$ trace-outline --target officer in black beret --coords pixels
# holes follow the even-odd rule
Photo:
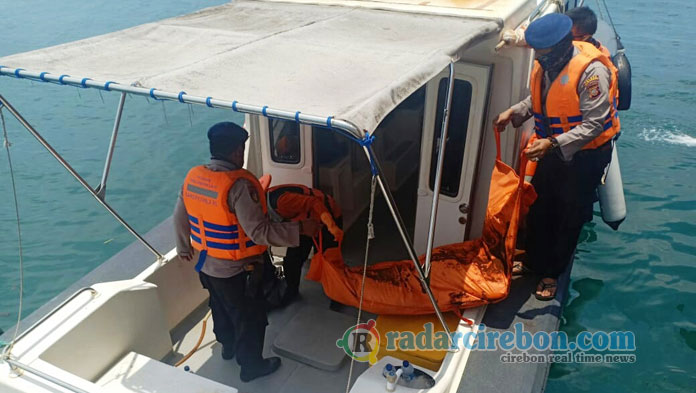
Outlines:
[[[263,273],[264,262],[268,263],[267,246],[298,247],[301,234],[313,237],[320,228],[318,222],[311,220],[296,222],[271,222],[267,213],[265,192],[255,175],[243,168],[245,147],[248,132],[233,122],[222,122],[214,125],[208,130],[211,158],[210,163],[192,168],[187,175],[174,211],[174,222],[178,257],[188,261],[196,260],[195,268],[202,284],[210,293],[209,303],[212,313],[216,338],[222,345],[222,359],[236,358],[241,368],[240,379],[245,382],[275,372],[281,364],[279,357],[262,358],[262,353],[267,322],[266,306],[260,283]]]

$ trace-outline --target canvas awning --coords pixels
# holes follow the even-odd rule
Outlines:
[[[356,8],[255,1],[237,1],[187,15],[164,20],[74,42],[1,58],[0,63],[6,67],[69,75],[127,84],[138,83],[144,87],[232,101],[346,120],[363,129],[372,130],[396,105],[446,67],[463,50],[500,30],[499,22],[492,20],[429,15]]]

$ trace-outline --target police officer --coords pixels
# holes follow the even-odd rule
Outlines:
[[[567,15],[549,14],[531,23],[525,33],[526,42],[535,50],[535,62],[530,81],[530,96],[497,116],[493,128],[502,132],[510,121],[516,128],[533,116],[535,121],[535,135],[525,151],[527,158],[538,163],[532,182],[538,196],[528,213],[526,247],[528,260],[525,267],[543,276],[534,295],[541,300],[549,300],[555,297],[558,276],[566,269],[572,258],[583,223],[591,221],[593,203],[597,200],[596,188],[611,157],[612,141],[620,130],[619,120],[616,114],[617,86],[617,72],[610,60],[593,45],[585,42],[573,42],[572,21]]]
[[[269,210],[272,216],[276,216],[278,220],[288,220],[295,221],[310,218],[321,221],[325,225],[322,229],[320,243],[324,249],[338,245],[342,241],[343,235],[342,226],[342,216],[340,207],[332,197],[319,190],[299,184],[285,184],[273,187],[268,190],[268,200]],[[287,284],[287,289],[282,300],[282,304],[287,305],[299,294],[299,289],[302,267],[314,245],[313,238],[306,236],[301,236],[299,246],[288,249],[283,260],[283,266]]]
[[[609,58],[610,56],[610,51],[597,40],[592,36],[596,33],[597,27],[597,18],[595,13],[587,6],[573,8],[567,11],[566,15],[570,17],[573,23],[572,29],[573,39],[577,41],[582,41],[590,43],[593,45]]]
[[[314,236],[320,228],[318,222],[311,220],[296,222],[273,223],[268,218],[264,191],[255,176],[243,168],[245,143],[249,134],[240,126],[230,122],[214,124],[208,131],[211,159],[208,164],[192,168],[186,177],[174,211],[174,221],[178,256],[189,261],[198,253],[195,269],[199,272],[200,281],[210,294],[209,304],[212,314],[216,338],[223,346],[222,359],[230,359],[235,356],[241,368],[240,379],[245,382],[274,372],[280,365],[280,357],[263,359],[262,355],[267,317],[260,282],[268,245],[293,247],[299,245],[300,234]]]

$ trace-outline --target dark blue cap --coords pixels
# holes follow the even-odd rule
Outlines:
[[[210,127],[207,134],[210,144],[210,151],[212,156],[219,158],[225,158],[248,139],[248,133],[243,127],[231,122],[221,122]]]
[[[573,23],[571,18],[563,14],[553,13],[544,16],[532,22],[525,31],[525,39],[528,45],[535,49],[545,49],[550,48],[562,41],[571,31]]]

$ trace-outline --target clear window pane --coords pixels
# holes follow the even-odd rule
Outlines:
[[[455,80],[450,114],[448,135],[446,143],[442,175],[442,181],[440,190],[441,194],[456,198],[459,190],[469,117],[472,94],[472,86],[468,81],[460,80]],[[443,112],[446,103],[448,82],[447,78],[442,78],[439,83],[436,116],[433,140],[433,147],[431,156],[430,177],[429,185],[431,190],[434,190],[435,177],[441,132]]]
[[[298,164],[301,158],[300,141],[300,127],[298,123],[289,121],[274,119],[269,119],[269,132],[271,144],[271,157],[274,162],[290,164]]]

